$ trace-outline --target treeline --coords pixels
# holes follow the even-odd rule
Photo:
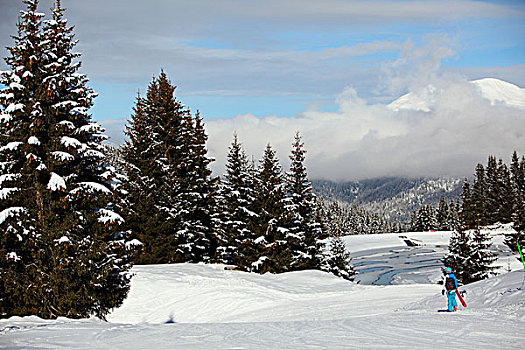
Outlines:
[[[489,156],[486,168],[481,164],[476,165],[473,183],[465,179],[461,196],[461,204],[453,201],[449,203],[442,199],[437,209],[430,206],[424,206],[414,213],[411,225],[412,230],[419,231],[438,230],[453,230],[449,243],[449,254],[442,259],[445,265],[453,269],[459,281],[463,284],[474,282],[494,275],[496,255],[490,249],[492,242],[490,235],[483,227],[497,223],[513,223],[514,230],[505,234],[505,243],[513,252],[518,252],[518,244],[524,246],[525,218],[525,156],[520,159],[516,151],[512,155],[511,165],[507,166],[500,158],[498,162],[494,156]]]
[[[461,207],[459,201],[453,201],[448,202],[442,197],[437,208],[436,208],[431,205],[424,205],[412,214],[411,220],[409,226],[409,230],[415,232],[426,231],[443,230],[441,231],[455,230],[460,224],[459,211]]]
[[[506,236],[505,242],[513,251],[517,252],[517,241],[523,246],[523,233],[525,229],[525,156],[519,157],[515,150],[512,156],[510,165],[505,164],[502,159],[496,160],[495,156],[489,156],[486,167],[481,164],[476,166],[472,183],[467,179],[464,180],[461,197],[461,201],[446,201],[442,198],[437,209],[430,205],[423,206],[413,213],[410,225],[410,231],[449,230],[455,230],[461,227],[465,229],[473,229],[497,223],[512,223],[516,232],[509,232]]]
[[[498,162],[494,156],[489,156],[486,168],[481,164],[477,164],[472,185],[466,178],[463,186],[461,216],[462,223],[470,228],[493,224],[498,222],[503,223],[514,222],[513,226],[516,232],[507,234],[505,242],[513,251],[517,252],[517,241],[522,247],[524,242],[523,237],[525,230],[525,156],[520,159],[516,151],[512,155],[510,167],[506,165],[500,158]]]
[[[298,132],[295,137],[290,156],[290,170],[284,173],[273,147],[268,144],[261,159],[257,163],[249,160],[238,137],[234,136],[227,155],[226,172],[221,178],[212,176],[209,166],[210,162],[205,145],[207,139],[199,113],[192,114],[174,95],[175,88],[164,72],[150,83],[145,97],[138,96],[132,117],[126,128],[127,142],[115,152],[113,159],[115,168],[122,169],[126,177],[122,186],[125,194],[119,198],[126,227],[143,245],[134,258],[137,264],[194,262],[221,263],[232,265],[241,270],[262,273],[269,272],[276,273],[305,269],[334,270],[321,240],[327,237],[322,211],[312,191],[304,163],[306,150]]]
[[[406,232],[407,228],[403,224],[386,220],[380,215],[371,213],[355,205],[351,205],[347,203],[339,201],[331,201],[320,199],[322,218],[327,232],[329,236],[368,234],[393,233]]]

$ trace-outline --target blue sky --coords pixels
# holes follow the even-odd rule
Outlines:
[[[346,86],[354,86],[362,96],[376,101],[398,97],[378,90],[381,67],[396,59],[407,41],[416,46],[424,46],[431,35],[446,37],[455,54],[441,61],[442,69],[455,68],[472,79],[486,76],[483,67],[499,68],[498,76],[521,86],[525,85],[524,67],[512,67],[525,64],[525,1],[357,1],[332,0],[258,1],[251,0],[229,1],[200,1],[153,0],[148,2],[128,0],[100,1],[63,0],[70,23],[75,25],[85,71],[91,78],[93,86],[101,95],[93,112],[96,119],[125,118],[129,115],[136,91],[145,89],[152,76],[164,68],[178,87],[178,97],[193,109],[200,109],[206,118],[232,117],[241,114],[292,116],[312,106],[331,109],[336,95]],[[14,34],[17,11],[21,6],[21,1],[1,0],[0,4],[6,10],[2,16],[2,46],[10,45],[8,34]],[[334,54],[333,58],[308,59],[307,55],[339,48],[352,48],[378,42],[376,49],[364,48],[361,52]],[[50,6],[50,0],[42,0],[40,8],[45,12]],[[252,67],[246,62],[257,56]]]
[[[432,83],[437,77],[454,76],[458,79],[471,80],[493,76],[523,87],[525,82],[525,1],[469,1],[455,0],[407,1],[287,0],[104,0],[62,0],[69,22],[76,27],[75,32],[79,41],[78,50],[82,52],[83,71],[90,77],[92,86],[99,95],[92,110],[93,117],[104,125],[117,144],[122,140],[122,125],[129,118],[137,91],[145,91],[152,77],[164,69],[177,87],[176,96],[193,110],[199,109],[206,121],[227,120],[242,115],[250,115],[260,118],[275,116],[282,118],[298,117],[311,111],[334,112],[340,109],[339,96],[349,87],[368,105],[387,104],[407,92]],[[8,35],[15,34],[17,17],[22,1],[0,0],[0,45],[4,47],[13,43]],[[40,11],[48,13],[52,0],[41,0]],[[7,69],[3,62],[0,69]]]

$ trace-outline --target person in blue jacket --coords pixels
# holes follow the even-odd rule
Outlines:
[[[448,266],[445,270],[445,275],[443,283],[444,288],[442,292],[443,295],[446,289],[448,303],[448,312],[452,312],[457,310],[456,293],[458,286],[457,278],[455,276],[452,272],[452,269]]]

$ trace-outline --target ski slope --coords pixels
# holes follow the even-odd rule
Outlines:
[[[7,349],[347,349],[353,348],[378,349],[441,349],[453,344],[455,349],[467,349],[506,348],[519,348],[525,326],[525,272],[519,262],[511,264],[512,272],[465,286],[468,309],[461,308],[457,313],[436,312],[446,307],[446,298],[441,295],[441,286],[434,283],[415,283],[411,274],[400,271],[407,262],[416,262],[421,259],[420,248],[438,255],[441,251],[435,247],[448,243],[448,233],[409,233],[409,238],[420,243],[419,247],[408,247],[398,235],[348,236],[346,242],[357,262],[372,262],[384,258],[398,274],[394,274],[393,285],[356,284],[319,271],[303,271],[275,275],[269,274],[261,275],[225,270],[223,265],[184,264],[136,266],[128,300],[108,317],[108,323],[96,319],[82,320],[59,319],[51,321],[30,317],[0,320],[0,348]],[[398,258],[389,257],[392,251],[402,251]],[[422,266],[420,270],[430,272],[435,268]],[[368,273],[380,276],[382,271]],[[501,238],[495,234],[495,243]],[[369,283],[375,278],[370,275]]]

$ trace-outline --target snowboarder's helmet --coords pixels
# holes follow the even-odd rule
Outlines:
[[[448,266],[445,270],[446,273],[452,273],[452,269],[449,267]]]

